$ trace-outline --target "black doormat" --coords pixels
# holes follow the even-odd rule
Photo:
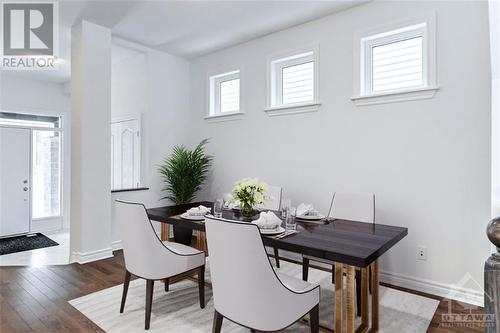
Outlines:
[[[60,245],[54,241],[40,233],[33,234],[6,238],[0,238],[0,255],[1,255],[19,252],[37,249]]]

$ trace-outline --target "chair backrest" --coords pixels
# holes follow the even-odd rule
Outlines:
[[[333,194],[332,202],[332,206],[330,214],[332,218],[371,223],[375,223],[375,195],[366,193],[345,193],[337,192]]]
[[[268,198],[263,204],[259,205],[258,206],[259,209],[271,210],[275,210],[276,211],[280,209],[281,200],[282,196],[282,188],[277,186],[268,186],[267,193]]]
[[[293,294],[284,287],[274,271],[269,260],[262,241],[259,229],[256,225],[249,223],[234,222],[207,216],[205,222],[210,263],[210,269],[214,298],[215,309],[224,316],[236,323],[259,330],[273,331],[285,327],[280,325],[286,324],[286,314],[280,315],[287,308],[286,303],[295,303],[286,294]]]
[[[123,249],[126,269],[131,273],[137,276],[148,279],[158,279],[167,277],[171,269],[178,264],[179,256],[165,247],[157,235],[149,218],[143,204],[116,200],[115,203],[115,213],[116,219],[120,225]]]

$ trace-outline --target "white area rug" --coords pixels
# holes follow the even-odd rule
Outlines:
[[[206,287],[206,309],[200,309],[199,304],[197,282],[185,280],[171,285],[168,293],[164,291],[162,283],[156,281],[153,301],[150,332],[191,333],[211,332],[214,309],[211,289]],[[124,314],[119,313],[122,289],[122,285],[113,287],[72,300],[69,303],[104,330],[108,332],[135,332],[144,331],[145,297],[145,280],[138,279],[130,283]],[[380,286],[380,332],[426,332],[439,303],[432,299]],[[309,281],[321,284],[320,322],[322,326],[332,328],[333,321],[334,287],[331,283],[331,273],[310,268]],[[281,272],[301,279],[302,266],[287,262],[281,261]],[[224,319],[222,332],[248,332],[250,331]],[[297,323],[287,329],[286,332],[309,332],[309,326],[302,323]],[[210,280],[208,265],[207,266],[207,281]]]

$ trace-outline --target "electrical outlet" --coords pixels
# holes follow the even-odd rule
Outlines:
[[[418,246],[417,251],[417,259],[420,260],[427,260],[427,248],[423,246]]]

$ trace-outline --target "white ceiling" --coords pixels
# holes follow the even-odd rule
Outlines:
[[[68,80],[70,76],[70,30],[72,25],[83,19],[111,28],[114,35],[132,41],[166,52],[187,58],[192,58],[231,46],[330,14],[370,0],[276,1],[239,1],[235,0],[225,1],[166,1],[162,0],[150,1],[83,1],[59,0],[60,26],[60,67],[59,71],[28,72],[23,75],[39,76],[43,79],[60,82]]]

